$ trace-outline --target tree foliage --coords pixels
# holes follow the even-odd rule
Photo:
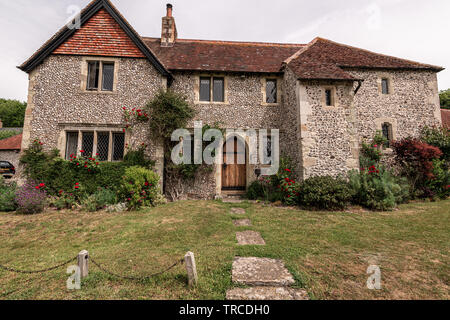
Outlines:
[[[450,109],[450,89],[446,89],[448,90],[444,90],[439,93],[440,100],[440,104],[442,108],[446,109]]]
[[[27,104],[25,102],[21,102],[16,100],[12,100],[0,99],[0,119],[3,123],[3,127],[9,128],[16,127],[23,127],[26,108]]]

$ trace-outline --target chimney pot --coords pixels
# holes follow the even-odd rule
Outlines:
[[[173,46],[177,39],[178,35],[176,27],[175,20],[172,15],[173,11],[173,7],[172,4],[167,4],[167,12],[166,16],[162,18],[161,44],[161,46],[166,47]]]

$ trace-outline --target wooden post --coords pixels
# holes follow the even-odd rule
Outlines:
[[[191,287],[197,284],[198,279],[194,254],[195,253],[189,252],[187,252],[185,256],[185,262],[188,278],[188,283],[189,287]]]
[[[84,250],[78,254],[78,265],[80,269],[80,276],[82,279],[88,276],[89,272],[89,255],[88,251]]]

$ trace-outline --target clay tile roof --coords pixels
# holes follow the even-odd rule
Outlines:
[[[442,123],[442,124],[444,128],[450,129],[450,110],[445,109],[441,109]]]
[[[22,136],[22,134],[21,134],[2,140],[0,140],[0,150],[21,150]]]
[[[159,38],[147,38],[143,37],[144,41],[169,70],[212,71],[245,72],[255,72],[276,73],[281,72],[282,62],[297,52],[306,45],[300,44],[281,44],[271,43],[249,42],[218,41],[178,39],[173,47],[161,47]]]
[[[316,38],[309,44],[291,57],[284,61],[296,74],[301,79],[308,79],[357,80],[344,70],[350,68],[395,69],[416,69],[425,70],[442,71],[443,67],[434,66],[411,61],[380,54],[330,41],[326,39]]]

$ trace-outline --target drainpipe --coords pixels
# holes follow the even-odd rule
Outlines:
[[[362,82],[365,80],[358,80],[358,85],[354,92],[355,96],[361,87],[362,85]]]

